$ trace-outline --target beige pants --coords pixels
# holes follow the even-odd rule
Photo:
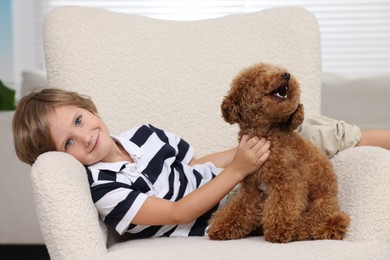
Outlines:
[[[298,127],[297,132],[304,138],[310,141],[319,147],[323,150],[330,159],[336,154],[341,151],[355,146],[360,141],[361,135],[361,130],[358,126],[349,124],[343,121],[333,119],[323,116],[307,116],[302,124]]]
[[[349,124],[348,123],[323,116],[307,116],[302,124],[298,127],[297,132],[304,138],[312,142],[325,152],[329,159],[331,158],[336,154],[341,151],[355,146],[360,141],[361,135],[361,130],[358,126]],[[228,201],[238,192],[240,185],[239,183],[228,195]]]

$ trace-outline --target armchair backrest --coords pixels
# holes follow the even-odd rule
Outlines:
[[[236,143],[236,129],[223,121],[219,106],[230,85],[232,78],[242,69],[259,62],[270,62],[284,66],[297,76],[302,86],[302,99],[307,112],[320,113],[320,75],[321,69],[319,28],[315,17],[304,8],[276,8],[248,14],[209,20],[188,22],[165,21],[89,8],[73,7],[63,7],[55,10],[47,17],[44,28],[44,37],[46,61],[49,85],[74,90],[91,96],[96,103],[100,114],[113,134],[139,124],[148,123],[183,136],[201,153],[228,147]]]
[[[321,70],[319,29],[315,17],[303,8],[278,8],[247,14],[193,22],[164,21],[91,8],[73,6],[57,8],[48,15],[44,24],[44,47],[49,85],[74,91],[91,96],[98,108],[99,113],[113,134],[139,124],[150,123],[165,130],[176,133],[193,145],[198,155],[230,147],[236,144],[237,129],[223,121],[220,111],[220,104],[229,87],[231,80],[241,69],[259,62],[269,62],[284,66],[299,79],[302,89],[302,99],[307,112],[319,114],[320,110],[320,78]],[[105,243],[104,226],[100,229],[96,211],[93,206],[83,166],[69,156],[54,151],[40,156],[32,169],[32,177],[38,215],[43,235],[50,253],[53,259],[85,259],[81,255],[92,258],[106,250]]]

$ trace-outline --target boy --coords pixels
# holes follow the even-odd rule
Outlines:
[[[150,125],[144,125],[133,128],[116,136],[111,136],[105,124],[98,116],[96,107],[90,99],[73,92],[48,88],[23,97],[18,104],[13,121],[14,142],[17,155],[23,161],[32,165],[40,154],[49,151],[62,151],[70,154],[86,166],[92,197],[101,217],[107,225],[115,229],[120,235],[128,231],[137,237],[182,236],[204,235],[210,215],[226,200],[226,195],[242,180],[261,166],[270,154],[270,142],[260,137],[244,136],[237,147],[216,153],[197,159],[193,157],[193,148],[180,137]],[[324,146],[323,150],[332,153],[357,145],[376,145],[390,147],[382,140],[390,140],[390,131],[362,131],[354,126],[328,119],[318,125],[317,118],[308,120],[312,124],[300,127],[301,132],[309,136],[327,136],[336,142],[330,146],[325,139],[314,141]]]

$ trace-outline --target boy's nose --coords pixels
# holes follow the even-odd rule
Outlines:
[[[92,139],[93,138],[87,137],[85,141],[86,148],[87,146],[88,148],[91,144],[91,141]]]
[[[92,134],[88,132],[82,131],[81,130],[78,134],[78,138],[82,144],[86,146],[86,147],[90,146],[90,145],[92,141]]]
[[[90,134],[86,134],[84,140],[86,146],[89,147],[91,145],[92,141],[92,135]]]

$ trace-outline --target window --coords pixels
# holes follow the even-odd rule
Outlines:
[[[319,22],[322,39],[322,55],[323,71],[327,72],[348,73],[362,73],[381,72],[390,70],[390,0],[262,0],[221,0],[217,1],[211,0],[195,0],[191,1],[185,0],[118,0],[114,1],[94,0],[39,0],[41,3],[39,7],[42,15],[52,8],[64,5],[78,5],[104,8],[115,11],[148,16],[154,18],[176,20],[185,20],[208,19],[227,15],[245,13],[278,6],[302,6],[313,12]],[[39,42],[37,53],[42,53],[42,44]]]

